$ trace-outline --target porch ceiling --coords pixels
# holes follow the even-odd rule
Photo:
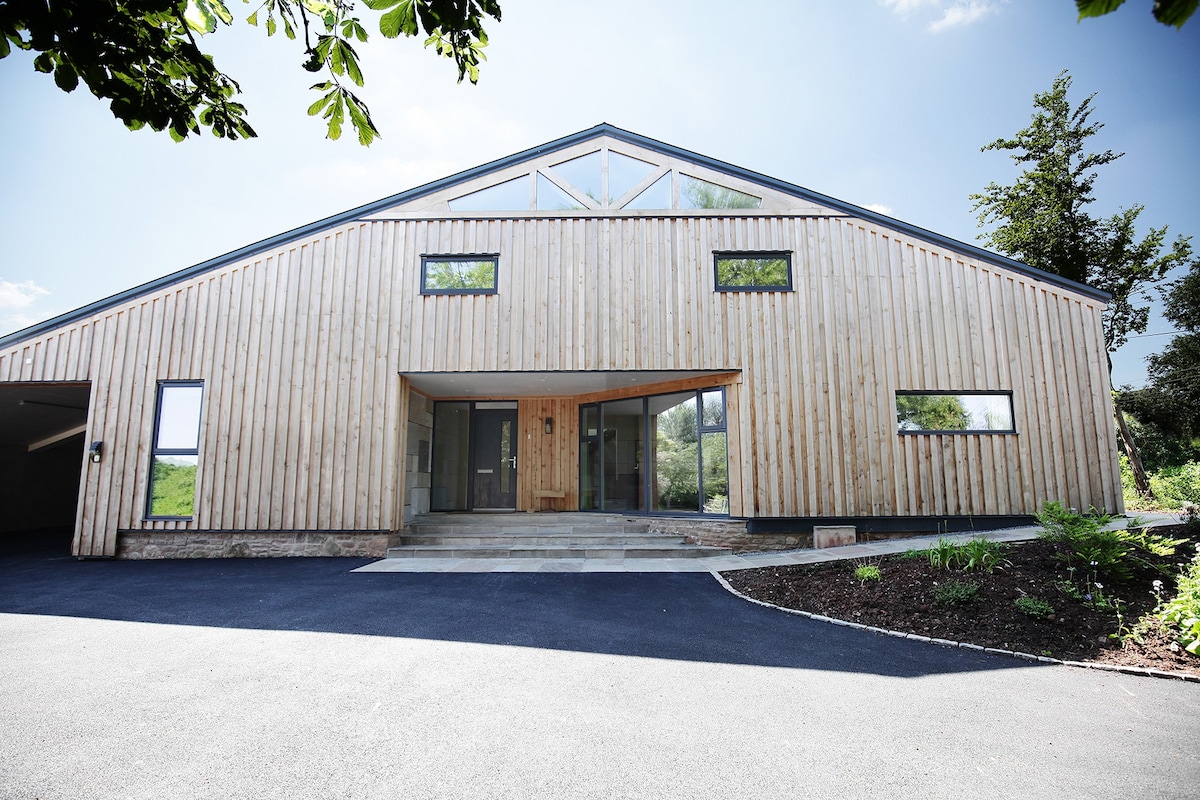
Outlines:
[[[18,446],[25,447],[68,434],[82,436],[83,430],[77,430],[86,424],[90,392],[90,387],[86,385],[50,383],[30,383],[26,384],[0,384],[0,446]]]
[[[404,373],[415,389],[432,397],[495,397],[570,396],[633,387],[646,386],[713,375],[726,375],[733,369],[690,371],[593,371],[493,372],[430,372]]]

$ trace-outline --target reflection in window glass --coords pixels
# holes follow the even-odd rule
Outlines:
[[[702,509],[705,513],[718,514],[729,514],[727,443],[727,435],[725,431],[701,434],[701,446],[703,497]]]
[[[718,290],[759,290],[776,289],[791,290],[790,253],[715,253],[715,266],[716,286]]]
[[[195,512],[194,502],[198,465],[199,431],[202,404],[203,386],[195,382],[179,383],[166,382],[158,385],[155,430],[152,451],[151,469],[146,504],[148,518],[192,518]]]
[[[706,428],[719,428],[724,427],[725,422],[724,418],[725,408],[723,390],[719,389],[705,390],[702,395],[703,411],[701,425]]]
[[[523,176],[450,200],[448,204],[451,211],[528,210],[530,205],[528,176]]]
[[[554,211],[567,210],[579,210],[584,208],[567,193],[540,173],[537,177],[537,209]]]
[[[898,430],[902,432],[1014,432],[1011,395],[1007,393],[967,393],[959,394],[937,393],[924,394],[920,393],[898,392],[896,396],[896,410]]]
[[[436,511],[459,510],[467,508],[470,402],[437,402],[434,408],[433,435],[434,456],[432,466],[430,497],[430,509]]]
[[[649,402],[654,439],[652,454],[653,497],[656,511],[697,511],[699,507],[699,449],[696,392],[650,397]]]
[[[198,385],[175,385],[163,384],[160,389],[158,427],[155,445],[156,450],[176,449],[195,450],[198,446],[200,411],[203,391],[203,387]]]
[[[655,165],[609,150],[609,189],[606,203],[611,203],[621,197],[656,169]]]
[[[494,256],[482,257],[478,256],[460,257],[427,256],[422,258],[422,294],[488,294],[495,293],[498,258]]]
[[[685,209],[743,209],[760,208],[761,198],[753,196],[714,183],[680,174],[680,188],[679,207]]]
[[[671,186],[671,173],[668,172],[640,193],[623,208],[639,210],[667,209],[672,207]]]
[[[600,205],[602,192],[602,166],[600,150],[552,166],[553,171]]]

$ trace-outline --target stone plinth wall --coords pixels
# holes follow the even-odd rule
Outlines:
[[[385,532],[335,532],[301,531],[297,532],[253,531],[182,532],[174,531],[131,531],[118,533],[117,557],[128,559],[329,556],[384,557],[390,535]]]
[[[747,534],[745,521],[734,520],[692,519],[647,517],[651,531],[684,536],[690,543],[704,545],[730,548],[736,553],[757,552],[811,548],[813,544],[812,530],[805,532],[761,534]]]

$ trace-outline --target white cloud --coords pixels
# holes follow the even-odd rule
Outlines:
[[[927,26],[930,32],[940,32],[951,28],[968,26],[999,10],[999,5],[1006,0],[879,0],[883,5],[897,15],[906,16],[929,6],[938,17]]]
[[[905,15],[923,6],[938,3],[940,0],[880,0],[883,4],[898,14]]]
[[[944,10],[943,16],[938,20],[930,24],[929,31],[938,32],[951,28],[970,25],[999,10],[996,4],[987,0],[960,0]]]
[[[31,281],[15,283],[0,278],[0,310],[19,309],[28,308],[38,297],[51,294],[50,292]]]
[[[883,215],[892,216],[893,212],[890,206],[879,204],[868,204],[863,206],[866,209]]]

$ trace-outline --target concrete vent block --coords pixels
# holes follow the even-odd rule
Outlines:
[[[814,547],[818,549],[851,545],[857,543],[856,530],[855,526],[813,526],[813,537]]]

